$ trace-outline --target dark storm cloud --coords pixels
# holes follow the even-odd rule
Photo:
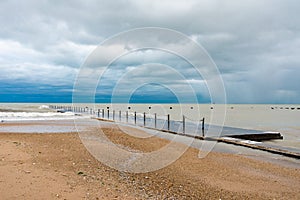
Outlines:
[[[299,57],[300,53],[300,2],[295,0],[231,1],[207,0],[203,1],[97,1],[90,0],[86,1],[20,1],[13,0],[9,1],[1,1],[0,6],[0,45],[0,65],[1,71],[6,71],[0,75],[1,81],[25,81],[38,84],[41,82],[53,85],[57,85],[61,81],[65,84],[71,85],[80,66],[88,55],[96,46],[107,38],[120,32],[135,28],[150,26],[169,28],[182,32],[203,45],[218,66],[224,80],[229,101],[239,103],[299,103],[300,96],[299,71],[300,61]],[[122,61],[128,66],[137,66],[142,61],[146,61],[148,56],[155,60],[158,56],[160,63],[165,58],[164,62],[179,70],[186,70],[184,65],[178,66],[172,58],[149,53],[145,60],[141,59],[144,55],[133,54]],[[196,83],[192,71],[188,79]],[[169,80],[174,84],[180,84],[174,80]],[[163,43],[167,41],[154,40]],[[145,72],[145,80],[148,72]]]

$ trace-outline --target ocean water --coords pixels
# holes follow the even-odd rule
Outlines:
[[[154,118],[154,114],[156,113],[158,119],[166,119],[168,114],[170,115],[170,119],[176,121],[182,121],[182,116],[184,115],[187,122],[199,122],[204,117],[207,124],[230,127],[268,131],[279,131],[299,133],[300,129],[300,105],[272,105],[264,104],[266,105],[254,104],[234,104],[222,105],[200,104],[124,104],[75,104],[75,106],[86,107],[91,108],[97,112],[99,108],[101,115],[104,108],[105,117],[107,117],[107,111],[110,110],[110,117],[112,117],[112,113],[114,110],[117,118],[120,110],[123,116],[127,110],[130,117],[134,117],[134,112],[137,112],[137,116],[142,117],[144,112],[146,113],[147,117]]]
[[[144,123],[144,112],[146,116],[146,126],[151,127],[155,126],[154,120],[155,114],[157,118],[156,125],[157,129],[167,129],[167,117],[169,114],[170,120],[170,129],[179,132],[183,132],[182,122],[184,114],[185,118],[186,128],[185,132],[202,135],[201,128],[201,120],[205,117],[205,135],[211,130],[212,134],[222,126],[222,135],[253,133],[267,131],[278,131],[284,136],[284,140],[275,140],[262,142],[265,144],[282,149],[288,149],[300,153],[300,105],[225,105],[195,104],[88,104],[7,104],[0,104],[0,134],[4,132],[19,133],[53,133],[74,132],[88,129],[99,125],[97,120],[91,119],[94,117],[102,117],[112,119],[114,118],[118,124],[121,116],[121,123],[134,125],[134,116],[136,111],[137,120],[136,123],[142,126]],[[298,168],[300,166],[298,160],[278,155],[237,146],[220,143],[216,143],[213,151],[225,152],[277,163]],[[50,108],[51,105],[70,107],[80,107],[81,111],[85,108],[84,112],[70,111],[62,113]],[[168,139],[173,138],[171,135],[163,133],[155,133],[156,136]],[[197,149],[202,146],[204,141],[197,140],[191,145]],[[184,136],[178,136],[178,142],[184,143],[188,138]],[[128,112],[128,123],[126,121],[126,112]],[[119,116],[120,110],[122,114]]]
[[[76,114],[77,113],[69,112],[59,113],[52,109],[50,109],[48,105],[44,104],[12,104],[6,103],[8,104],[0,104],[0,121],[3,122],[9,122],[26,121],[59,120],[71,120],[73,119],[83,117]]]
[[[126,122],[126,111],[128,114],[128,122],[134,124],[134,116],[136,111],[138,125],[143,125],[143,117],[145,112],[146,118],[146,125],[150,127],[154,127],[154,118],[156,114],[157,119],[156,126],[160,129],[167,129],[167,117],[169,114],[171,129],[177,132],[183,132],[182,121],[185,115],[186,132],[195,132],[195,134],[201,134],[201,120],[205,117],[205,126],[206,134],[214,134],[214,130],[222,128],[222,134],[227,135],[231,133],[236,134],[252,133],[262,131],[274,131],[279,132],[284,136],[284,140],[275,140],[266,143],[276,144],[291,147],[300,148],[300,105],[265,105],[249,104],[239,105],[235,104],[225,105],[203,104],[72,104],[54,104],[60,106],[71,107],[69,106],[85,108],[85,113],[73,112],[67,111],[63,113],[56,112],[56,110],[48,108],[50,104],[13,104],[8,103],[4,104],[0,104],[0,122],[7,122],[36,121],[56,121],[56,125],[60,121],[69,120],[68,124],[74,125],[73,120],[77,122],[94,116],[98,116],[111,119],[115,118],[116,122],[120,119],[119,115],[121,111],[121,121]],[[2,125],[0,131],[6,129]]]
[[[80,114],[80,115],[73,112],[68,112],[60,113],[55,110],[49,108],[49,106],[45,104],[5,104],[1,103],[0,106],[0,132],[23,133],[53,133],[70,132],[74,132],[85,127],[82,125],[75,127],[74,120],[77,119],[90,119],[89,115]]]
[[[121,110],[121,119],[124,123],[126,112],[128,112],[128,122],[134,125],[134,113],[137,113],[137,125],[143,125],[143,115],[146,114],[146,125],[152,127],[154,126],[154,116],[156,113],[157,119],[157,128],[167,129],[167,116],[169,115],[171,122],[171,130],[178,132],[183,132],[182,122],[184,114],[185,118],[185,123],[191,125],[186,128],[186,132],[190,132],[196,134],[201,134],[201,120],[205,117],[205,132],[206,136],[222,136],[237,134],[257,133],[266,131],[279,132],[283,135],[284,139],[282,140],[265,141],[264,143],[280,148],[294,148],[295,152],[300,152],[300,105],[247,104],[231,104],[225,105],[203,104],[77,104],[73,106],[87,107],[95,112],[99,112],[100,117],[108,118],[108,110],[109,112],[109,118],[113,119],[113,110],[115,113],[115,120],[118,121],[119,113]],[[221,133],[217,132],[222,128]]]

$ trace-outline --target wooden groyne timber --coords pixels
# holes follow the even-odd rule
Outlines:
[[[285,156],[295,158],[300,159],[300,154],[296,152],[293,152],[281,149],[270,147],[265,146],[257,144],[258,143],[252,143],[246,142],[242,140],[236,140],[224,138],[218,138],[217,141],[220,142],[246,147],[250,148],[264,151],[268,152]]]
[[[248,134],[234,135],[227,135],[227,137],[237,138],[240,139],[256,141],[275,140],[273,139],[283,139],[283,136],[278,132],[263,132],[261,133]]]
[[[162,129],[156,129],[156,128],[140,126],[141,127],[147,129],[155,130],[167,133],[179,135],[187,137],[191,137],[200,140],[207,140],[220,142],[235,145],[241,146],[253,149],[265,151],[270,153],[282,155],[288,157],[299,159],[300,159],[300,154],[296,152],[292,152],[285,150],[271,147],[267,147],[259,144],[263,144],[255,142],[251,143],[251,140],[237,139],[232,137],[223,137],[219,138],[211,137],[196,136],[187,134],[179,133],[173,131]],[[262,132],[264,133],[256,134],[249,134],[249,138],[256,139],[256,141],[260,140],[264,140],[281,139],[283,138],[281,134],[277,132]],[[110,122],[114,122],[116,121],[99,118],[94,118],[101,121]],[[236,135],[239,136],[245,136],[243,135]]]
[[[183,133],[178,133],[170,130],[170,115],[168,115],[168,130],[163,130],[155,128],[147,127],[145,125],[146,120],[146,116],[144,112],[144,126],[140,127],[156,130],[173,134],[176,134],[201,140],[208,140],[220,142],[247,147],[250,148],[264,151],[289,157],[300,159],[300,153],[288,151],[283,149],[276,148],[265,146],[261,145],[257,145],[259,144],[252,141],[259,141],[277,139],[283,139],[280,133],[274,133],[269,132],[254,134],[232,135],[226,138],[222,137],[221,138],[209,137],[204,137],[204,117],[201,121],[202,121],[202,136],[197,136],[185,134],[185,116],[183,116]],[[66,111],[70,111],[82,113],[88,113],[92,115],[96,115],[98,117],[92,117],[95,119],[108,122],[115,122],[115,111],[113,111],[113,120],[110,120],[109,114],[109,110],[107,110],[107,119],[104,119],[104,109],[102,109],[102,118],[100,118],[100,108],[97,113],[94,110],[87,107],[81,108],[83,107],[65,106],[49,105],[49,108],[57,110],[59,113],[59,110]],[[128,124],[128,111],[126,111],[126,120]],[[121,123],[121,111],[119,111],[119,120]],[[136,122],[136,111],[135,113],[135,124]],[[155,125],[156,123],[156,113],[155,115]],[[240,139],[234,139],[238,137]]]

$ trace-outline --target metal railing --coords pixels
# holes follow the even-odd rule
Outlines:
[[[199,124],[201,124],[200,128],[201,134],[202,132],[202,137],[205,137],[205,120],[204,116],[201,120],[197,121],[190,119],[186,116],[182,114],[182,120],[180,121],[171,120],[171,115],[169,114],[162,116],[157,115],[157,113],[151,114],[146,114],[146,112],[141,113],[137,113],[136,111],[129,113],[128,111],[124,111],[118,110],[118,117],[116,117],[116,111],[114,110],[110,111],[110,109],[99,109],[95,110],[91,108],[86,107],[66,106],[53,105],[49,105],[49,108],[56,110],[60,112],[66,112],[68,111],[78,113],[85,113],[93,116],[99,119],[112,120],[110,121],[126,123],[153,129],[171,132],[174,133],[186,134],[187,136],[190,132],[199,131]],[[187,122],[188,119],[191,122]]]

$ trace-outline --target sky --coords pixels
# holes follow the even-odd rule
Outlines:
[[[300,104],[300,2],[296,0],[230,0],[226,1],[216,0],[189,0],[185,1],[167,0],[163,1],[151,0],[118,0],[114,1],[104,0],[97,1],[93,0],[58,1],[36,0],[19,1],[15,0],[1,0],[0,5],[0,102],[72,102],[73,88],[84,64],[99,45],[118,34],[133,29],[148,27],[159,27],[179,32],[201,45],[215,64],[223,81],[225,90],[227,103]],[[207,81],[204,77],[196,73],[194,67],[177,55],[165,51],[150,49],[151,50],[134,51],[122,56],[114,61],[99,80],[95,94],[96,102],[109,102],[113,99],[117,102],[128,101],[138,103],[173,103],[180,102],[189,103],[191,98],[184,88],[186,83],[191,84],[198,103],[208,103],[213,102]],[[126,94],[124,85],[135,89]],[[118,45],[110,47],[109,51],[118,51]],[[152,68],[148,63],[160,63]],[[174,77],[174,69],[180,76]],[[133,87],[131,81],[136,83]],[[183,96],[180,101],[179,95]]]

